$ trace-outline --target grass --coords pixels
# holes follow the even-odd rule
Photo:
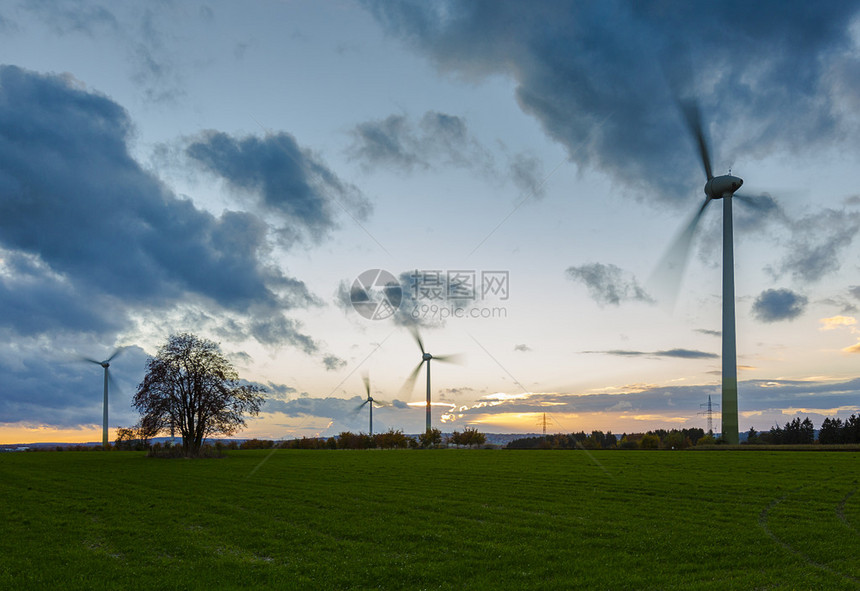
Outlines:
[[[420,451],[235,451],[218,460],[158,460],[128,451],[0,454],[0,525],[0,588],[11,589],[564,589],[855,589],[860,587],[860,454],[834,452],[621,452],[457,450]]]

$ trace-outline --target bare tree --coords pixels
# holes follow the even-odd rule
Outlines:
[[[221,352],[217,343],[186,333],[171,336],[154,357],[147,360],[147,372],[134,397],[133,405],[141,414],[141,424],[146,426],[151,436],[175,426],[180,431],[184,456],[194,456],[198,454],[205,438],[215,434],[231,435],[245,425],[245,414],[258,415],[264,399],[260,393],[266,390],[255,385],[240,384],[238,374]]]

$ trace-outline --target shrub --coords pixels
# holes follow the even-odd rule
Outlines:
[[[716,440],[712,434],[708,432],[708,434],[699,439],[696,444],[697,446],[706,445],[716,445]]]
[[[640,449],[658,449],[661,444],[660,438],[658,435],[651,433],[646,433],[641,439],[639,443]]]

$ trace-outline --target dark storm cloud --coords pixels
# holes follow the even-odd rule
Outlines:
[[[856,314],[858,311],[858,307],[854,304],[840,298],[827,298],[821,301],[823,303],[839,307],[842,314]]]
[[[570,279],[585,285],[591,298],[601,305],[609,304],[617,306],[624,301],[639,301],[651,303],[653,299],[638,283],[634,275],[612,264],[592,263],[584,265],[570,267],[565,271]]]
[[[624,357],[644,356],[651,357],[665,357],[683,359],[703,359],[720,358],[717,354],[694,350],[677,348],[669,350],[649,352],[629,350],[586,351],[583,353],[596,353]]]
[[[860,391],[860,378],[842,382],[823,382],[792,380],[752,380],[741,383],[745,385],[743,389],[746,406],[750,408],[782,408],[800,406],[813,406],[817,408],[833,408],[841,406],[851,406],[858,407],[857,396]]]
[[[260,313],[278,319],[284,310],[317,303],[304,285],[266,262],[268,228],[258,217],[242,212],[228,211],[217,217],[197,208],[190,200],[178,198],[130,157],[127,144],[133,128],[125,109],[104,96],[83,90],[64,77],[37,74],[6,65],[0,69],[0,244],[7,273],[0,278],[0,305],[7,324],[23,334],[50,333],[55,330],[76,330],[87,324],[95,331],[110,331],[127,323],[129,311],[169,309],[180,302],[203,301],[236,314]],[[303,337],[284,325],[280,331],[268,330],[267,342]],[[11,318],[13,309],[29,314],[30,318]]]
[[[21,8],[46,25],[54,35],[67,36],[79,35],[89,38],[105,33],[116,40],[126,55],[129,77],[139,87],[141,96],[152,102],[170,102],[184,95],[183,73],[187,66],[186,61],[187,57],[174,46],[176,39],[163,33],[166,24],[181,17],[186,27],[196,24],[184,11],[184,7],[167,2],[160,3],[157,7],[142,3],[130,11],[118,3],[73,0],[66,2],[55,2],[51,0],[30,0],[20,3]],[[25,33],[39,34],[27,25]],[[200,10],[197,21],[207,22]],[[194,65],[199,69],[201,61]]]
[[[672,350],[658,351],[653,354],[662,357],[666,357],[688,359],[719,358],[719,355],[712,353],[704,352],[696,350],[680,349],[670,349]]]
[[[759,320],[766,323],[795,319],[804,312],[808,302],[808,298],[783,287],[782,289],[769,289],[762,292],[756,299],[752,307],[752,315]]]
[[[382,165],[400,169],[411,170],[414,166],[428,167],[429,165],[418,152],[418,147],[420,143],[405,116],[399,115],[392,115],[383,120],[361,123],[353,131],[354,142],[350,149],[351,156],[362,163],[366,167]]]
[[[523,3],[518,1],[424,2],[413,0],[366,0],[365,4],[387,30],[430,57],[443,69],[469,79],[505,73],[517,81],[516,97],[524,111],[536,116],[548,134],[567,146],[572,160],[604,171],[628,184],[665,198],[686,196],[703,181],[702,169],[673,99],[673,92],[698,96],[714,145],[714,169],[722,172],[734,162],[786,148],[791,150],[851,136],[851,111],[838,102],[851,92],[836,92],[834,70],[856,71],[857,57],[851,54],[850,25],[859,5],[855,2],[812,3],[799,1],[692,3],[683,1],[651,2],[624,1]],[[724,145],[730,133],[738,135],[735,146]],[[587,140],[588,149],[577,149]]]
[[[129,51],[133,70],[132,80],[142,88],[145,97],[151,102],[168,102],[176,99],[184,94],[184,87],[174,50],[168,46],[169,40],[162,31],[165,25],[158,20],[175,17],[172,11],[159,10],[146,7],[139,21],[129,28],[135,32],[131,37]]]
[[[488,148],[483,145],[472,135],[464,118],[428,110],[422,117],[417,126],[405,115],[391,115],[382,120],[370,121],[358,124],[352,132],[353,141],[347,151],[350,157],[359,162],[366,170],[381,167],[409,172],[416,168],[429,169],[444,166],[474,170],[493,179],[508,179],[526,196],[543,196],[544,169],[538,158],[525,153],[518,153],[507,157],[506,169],[500,169]]]
[[[74,0],[70,2],[59,3],[49,0],[29,0],[21,3],[20,7],[47,23],[52,29],[55,34],[62,35],[77,33],[93,36],[100,29],[105,28],[116,30],[119,26],[118,20],[108,8],[100,4]]]
[[[838,271],[840,267],[840,256],[852,243],[860,228],[860,213],[829,209],[825,209],[818,213],[805,216],[792,223],[792,237],[788,253],[783,259],[776,270],[769,269],[776,278],[788,272],[796,279],[806,282],[814,282],[831,273]]]
[[[295,388],[282,384],[276,384],[272,382],[268,382],[265,387],[266,387],[268,397],[280,398],[286,400],[289,396],[294,394],[297,392]]]
[[[523,196],[541,197],[545,194],[544,185],[546,177],[542,164],[536,157],[523,154],[516,154],[510,159],[509,166],[509,172],[510,178]]]
[[[336,226],[336,212],[342,208],[359,219],[365,219],[370,211],[370,204],[356,187],[342,181],[310,150],[300,147],[292,135],[282,132],[261,138],[250,136],[236,138],[222,132],[209,131],[186,148],[187,155],[211,172],[226,180],[230,186],[254,197],[267,213],[276,213],[286,222],[283,231],[288,243],[300,236],[318,240]]]
[[[720,337],[722,336],[722,331],[717,331],[709,329],[695,329],[695,331],[700,333],[703,334],[711,336]]]
[[[860,286],[852,286],[847,289],[847,294],[838,294],[832,297],[825,298],[819,301],[822,303],[840,308],[840,314],[854,314],[858,312],[858,307],[854,300],[860,300]]]
[[[381,166],[409,171],[416,167],[427,168],[440,164],[465,168],[488,168],[492,166],[492,159],[487,150],[472,137],[464,118],[428,110],[422,117],[417,127],[408,117],[401,115],[392,115],[382,120],[359,123],[352,132],[353,142],[348,150],[349,155],[368,169]]]
[[[277,314],[267,316],[261,311],[257,318],[251,321],[248,333],[260,342],[269,345],[276,345],[289,344],[309,354],[317,353],[319,349],[318,345],[313,338],[301,332],[301,325],[293,319]],[[243,331],[234,337],[240,337]]]
[[[335,371],[343,368],[347,365],[346,361],[336,356],[332,355],[328,355],[323,358],[323,363],[327,371]]]
[[[0,326],[12,328],[16,333],[24,335],[43,334],[61,330],[99,334],[119,330],[123,324],[124,314],[111,299],[85,286],[77,289],[51,271],[34,256],[14,251],[0,252]],[[58,310],[62,310],[62,323],[58,322]]]

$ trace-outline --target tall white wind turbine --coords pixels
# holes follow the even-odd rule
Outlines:
[[[744,184],[742,179],[731,175],[713,176],[712,171],[709,146],[704,131],[698,106],[694,101],[681,101],[685,121],[697,146],[706,177],[704,188],[705,200],[675,239],[658,267],[670,273],[671,292],[677,293],[692,241],[704,211],[712,201],[723,200],[722,273],[722,436],[727,443],[736,445],[739,441],[736,334],[732,203],[735,198],[754,207],[759,206],[755,200],[735,192]]]

